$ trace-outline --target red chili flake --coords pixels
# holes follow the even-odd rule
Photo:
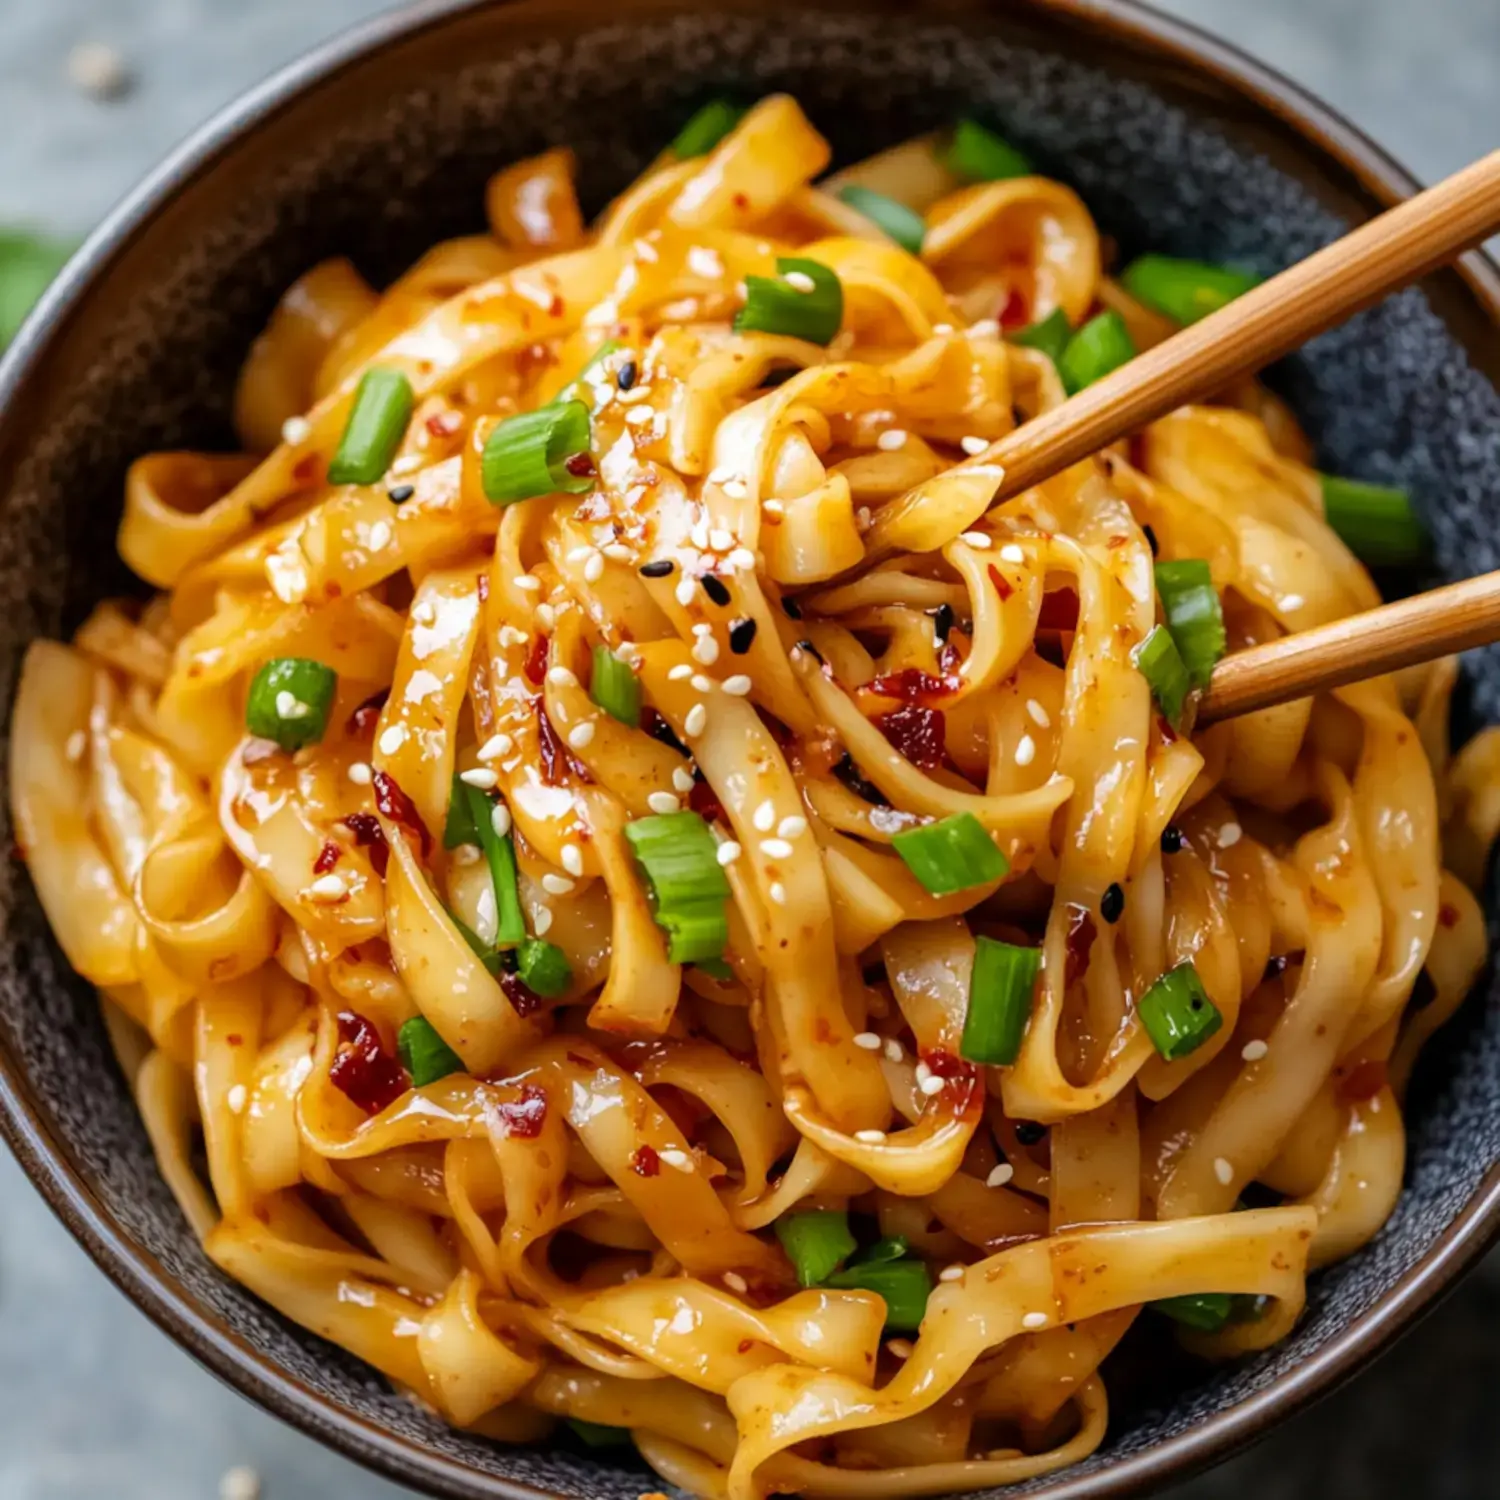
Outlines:
[[[372,734],[389,696],[389,687],[380,690],[362,702],[353,712],[349,718],[347,728],[350,735],[359,735]]]
[[[314,862],[313,869],[314,874],[320,875],[330,872],[337,863],[342,854],[342,850],[338,844],[325,840]]]
[[[337,1017],[340,1045],[330,1068],[330,1081],[355,1104],[369,1114],[376,1114],[390,1105],[411,1087],[410,1079],[396,1058],[385,1050],[377,1030],[366,1018],[352,1011],[343,1011]]]
[[[636,1149],[632,1156],[631,1165],[634,1172],[644,1178],[653,1178],[660,1174],[660,1155],[649,1143]]]
[[[432,843],[431,836],[415,806],[396,781],[383,771],[377,770],[372,777],[377,808],[385,817],[417,834],[420,840],[423,859],[429,854]]]
[[[1387,1067],[1383,1060],[1373,1059],[1362,1062],[1356,1066],[1343,1078],[1338,1087],[1338,1091],[1342,1098],[1351,1103],[1365,1102],[1375,1097],[1387,1084]]]
[[[1156,719],[1156,726],[1159,737],[1164,744],[1174,743],[1178,737],[1176,732],[1168,720],[1164,716],[1157,714]]]
[[[735,207],[742,210],[748,208],[749,204],[749,198],[744,192],[737,192],[732,195],[732,201]]]
[[[1071,903],[1068,908],[1069,914],[1069,925],[1066,943],[1065,987],[1069,987],[1084,978],[1089,968],[1092,946],[1097,935],[1097,929],[1091,912],[1088,908]]]
[[[941,1097],[955,1113],[962,1114],[967,1112],[980,1090],[980,1075],[977,1066],[944,1048],[921,1053],[921,1058],[932,1075],[944,1079],[949,1085]]]
[[[1451,928],[1457,925],[1460,919],[1460,913],[1454,906],[1445,903],[1440,908],[1438,914],[1438,921],[1445,928]]]
[[[1077,592],[1070,588],[1063,588],[1044,595],[1038,619],[1038,630],[1074,631],[1078,628],[1079,602]]]
[[[548,308],[549,315],[554,318],[560,318],[564,313],[566,304],[560,293],[554,293]]]
[[[961,685],[957,678],[933,676],[916,668],[906,668],[897,672],[877,676],[867,686],[867,692],[881,696],[895,698],[909,704],[943,699],[953,694]]]
[[[534,701],[538,732],[538,744],[544,780],[548,785],[559,785],[562,778],[562,769],[565,765],[577,779],[585,784],[592,784],[593,779],[587,768],[567,747],[558,735],[545,710],[543,699],[539,695]]]
[[[594,463],[590,453],[582,452],[570,456],[566,461],[564,467],[569,474],[575,477],[592,477],[596,472]]]
[[[461,414],[455,411],[435,413],[426,418],[425,424],[427,431],[433,438],[441,440],[455,435],[462,425],[463,419]]]
[[[747,1338],[741,1340],[738,1345],[738,1352],[743,1355],[756,1346],[757,1341],[753,1339]]]
[[[499,1103],[497,1113],[508,1137],[519,1139],[535,1139],[540,1135],[546,1120],[548,1109],[548,1099],[544,1090],[537,1085],[528,1083],[521,1086],[516,1100]]]
[[[998,593],[1000,600],[1004,602],[1010,599],[1014,593],[1014,589],[1011,584],[994,564],[988,564],[988,574]]]
[[[538,342],[523,347],[515,357],[515,368],[518,375],[525,380],[556,363],[557,357],[547,344]]]
[[[1017,288],[1010,288],[1007,293],[1006,299],[998,310],[997,317],[1003,330],[1012,331],[1027,326],[1030,321],[1028,301],[1025,295]]]
[[[524,663],[523,670],[528,680],[537,685],[542,684],[546,672],[549,647],[549,637],[540,633],[533,642]]]
[[[502,972],[499,977],[499,985],[519,1017],[524,1019],[537,1011],[542,1005],[542,999],[524,983],[516,974],[509,972]]]
[[[232,1047],[240,1047],[244,1045],[244,1039],[242,1034],[236,1033],[229,1033],[226,1038],[227,1044]]]
[[[300,485],[309,483],[317,477],[321,470],[321,461],[318,455],[314,453],[305,456],[298,461],[292,471],[292,479]]]
[[[875,719],[874,724],[897,751],[913,764],[924,770],[932,770],[942,765],[945,759],[945,716],[941,711],[916,704],[908,703],[899,709]]]
[[[380,822],[374,814],[357,812],[342,819],[353,835],[358,846],[368,849],[370,862],[377,875],[383,877],[388,869],[389,850]]]
[[[707,821],[727,821],[727,815],[711,785],[705,780],[696,780],[688,798],[688,807]]]

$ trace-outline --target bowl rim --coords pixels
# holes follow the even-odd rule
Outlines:
[[[308,1435],[389,1479],[457,1500],[483,1495],[515,1500],[555,1500],[559,1492],[483,1473],[357,1415],[285,1372],[188,1293],[127,1231],[89,1187],[64,1143],[52,1134],[9,1044],[0,1041],[0,1132],[31,1182],[99,1268],[152,1321],[232,1389]],[[1500,1170],[1490,1170],[1446,1229],[1395,1285],[1309,1358],[1251,1395],[1180,1433],[1094,1473],[1070,1478],[1065,1469],[1039,1493],[1049,1500],[1115,1500],[1185,1478],[1249,1445],[1269,1427],[1336,1389],[1429,1311],[1500,1234]],[[480,9],[510,5],[517,0],[425,0],[368,18],[313,47],[228,103],[192,132],[105,216],[39,302],[0,361],[0,415],[13,409],[60,328],[69,321],[86,294],[178,191],[216,165],[218,158],[297,98],[373,54]],[[1019,12],[1053,17],[1208,76],[1290,130],[1356,187],[1359,196],[1386,207],[1418,191],[1418,181],[1360,129],[1297,83],[1228,42],[1137,0],[1023,0]],[[1500,329],[1500,266],[1476,249],[1453,265],[1490,324]],[[984,0],[992,9],[1014,6],[1016,0]]]

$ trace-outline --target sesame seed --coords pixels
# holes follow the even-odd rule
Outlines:
[[[735,545],[735,537],[733,533],[721,528],[715,528],[709,532],[709,544],[715,551],[728,551]]]
[[[966,333],[971,337],[997,337],[1001,331],[1000,323],[996,319],[986,318],[977,321],[969,326]]]
[[[979,550],[987,550],[992,544],[992,539],[985,533],[973,530],[962,533],[960,540],[972,548]]]
[[[700,581],[704,592],[714,604],[722,607],[728,605],[732,599],[729,589],[720,578],[712,574],[704,574]],[[732,561],[733,555],[728,561]]]
[[[669,576],[674,569],[675,565],[671,559],[657,559],[642,565],[639,569],[641,576],[649,578],[659,578]]]
[[[742,851],[741,845],[733,840],[726,840],[719,844],[716,856],[718,863],[721,867],[727,867],[740,858]]]
[[[864,1129],[854,1132],[854,1139],[859,1142],[867,1144],[883,1144],[886,1139],[885,1131],[873,1129]]]
[[[681,681],[689,679],[694,675],[692,667],[687,664],[678,664],[670,669],[667,675],[669,681]]]
[[[661,815],[668,815],[680,811],[680,799],[675,794],[664,791],[652,791],[647,798],[648,806],[653,813]]]
[[[226,1105],[233,1114],[238,1115],[242,1113],[247,1102],[247,1091],[244,1084],[237,1083],[226,1092]]]
[[[686,1152],[677,1148],[665,1148],[658,1153],[661,1162],[679,1171],[690,1172],[694,1169],[693,1158]]]
[[[932,330],[933,334],[939,336],[947,336],[953,334],[955,331],[954,325],[946,322],[934,324]]]
[[[674,591],[676,600],[681,606],[686,607],[691,605],[695,596],[696,588],[694,580],[685,575],[678,582]]]
[[[695,638],[711,634],[713,627],[706,622],[697,622],[692,627],[692,632]]]
[[[603,555],[609,559],[621,562],[630,562],[634,555],[631,549],[623,543],[613,542],[605,545],[600,549]]]
[[[385,755],[393,755],[399,751],[407,738],[407,732],[405,726],[400,724],[396,724],[389,727],[382,733],[378,742],[378,749]]]
[[[622,404],[631,405],[650,399],[651,385],[640,385],[619,393],[618,398]]]
[[[691,793],[695,784],[695,779],[690,771],[683,767],[675,767],[672,773],[672,780],[674,788],[683,796]]]
[[[724,680],[722,684],[722,690],[729,695],[740,697],[748,696],[753,686],[752,679],[746,674],[736,674]]]
[[[708,714],[706,705],[702,703],[695,703],[685,717],[683,726],[685,734],[690,738],[700,735],[706,727]]]
[[[976,456],[986,450],[989,445],[988,441],[981,437],[970,435],[962,438],[960,445],[964,452],[970,456]]]
[[[1217,841],[1220,848],[1230,848],[1239,842],[1242,836],[1242,829],[1239,824],[1229,823],[1220,828]]]
[[[497,836],[502,838],[511,832],[512,819],[509,809],[504,803],[496,803],[491,811],[490,817],[493,831]]]
[[[733,654],[742,655],[748,652],[754,640],[758,626],[754,618],[747,617],[732,622],[728,633],[730,649]]]
[[[367,538],[369,550],[373,552],[383,551],[389,544],[394,534],[389,523],[383,520],[377,522],[370,527]]]
[[[752,817],[753,826],[760,832],[768,832],[775,826],[776,816],[774,804],[770,799],[766,799],[757,806]]]
[[[873,1032],[862,1032],[856,1034],[853,1039],[856,1046],[869,1051],[880,1051],[883,1044],[882,1039],[879,1035]]]
[[[71,763],[77,763],[82,759],[87,747],[87,738],[84,730],[77,730],[70,735],[66,743],[65,752],[67,760]]]
[[[1221,1157],[1214,1160],[1213,1167],[1215,1177],[1221,1185],[1228,1185],[1233,1181],[1234,1171],[1232,1164],[1226,1159]]]
[[[1003,1186],[1011,1182],[1014,1176],[1014,1168],[1008,1163],[1001,1163],[990,1172],[986,1179],[986,1185],[993,1188]]]
[[[583,576],[586,582],[593,583],[598,581],[602,576],[605,566],[605,560],[602,554],[596,551],[589,558],[583,567]]]
[[[793,846],[787,841],[777,838],[761,840],[759,847],[762,854],[769,859],[786,859],[791,857],[793,853]]]
[[[1242,1049],[1241,1055],[1244,1060],[1254,1062],[1266,1056],[1269,1050],[1267,1041],[1257,1039],[1247,1042]]]
[[[583,861],[581,851],[576,845],[569,843],[563,845],[560,852],[561,863],[566,871],[575,878],[583,875]]]
[[[918,1084],[920,1085],[933,1075],[929,1066],[925,1061],[919,1061],[916,1066],[915,1071],[915,1077]]]
[[[716,662],[721,652],[717,641],[710,633],[698,637],[691,649],[691,653],[695,660],[704,665],[710,665]]]
[[[530,573],[515,576],[512,581],[515,587],[526,592],[539,592],[541,588],[541,581]]]
[[[654,422],[655,413],[649,406],[638,405],[630,408],[626,413],[625,420],[629,425],[639,427]]]
[[[743,480],[737,478],[725,481],[721,488],[726,497],[737,500],[745,499],[748,494],[748,487]]]
[[[590,545],[585,544],[571,549],[566,555],[568,562],[582,562],[595,553],[595,549]]]
[[[534,622],[541,630],[550,632],[555,625],[556,611],[550,603],[542,602],[535,606],[532,617]]]
[[[914,1351],[914,1346],[909,1340],[897,1338],[887,1341],[885,1345],[886,1350],[894,1357],[901,1360],[909,1359]]]
[[[1028,699],[1026,706],[1027,713],[1035,724],[1042,728],[1050,728],[1050,718],[1045,708],[1036,699]]]
[[[881,433],[877,439],[877,446],[880,450],[888,452],[898,451],[904,447],[908,438],[907,431],[898,428],[887,430]]]
[[[477,758],[482,761],[501,759],[512,751],[514,743],[512,737],[503,733],[497,733],[486,741],[477,752]]]
[[[482,851],[476,844],[464,843],[456,846],[452,852],[453,861],[461,867],[471,866],[478,863],[483,857]],[[497,807],[496,811],[504,810]]]
[[[297,699],[294,694],[287,690],[279,690],[276,695],[275,704],[277,716],[282,719],[294,719],[306,717],[312,712],[310,706]]]
[[[480,767],[460,772],[460,780],[469,786],[484,790],[492,789],[498,784],[498,777],[494,770]]]
[[[299,415],[287,418],[281,426],[281,439],[284,444],[295,446],[305,442],[311,434],[311,425],[305,417]]]
[[[962,1280],[966,1273],[966,1266],[959,1264],[954,1264],[946,1267],[939,1273],[938,1279],[942,1282],[954,1282]]]
[[[572,879],[549,872],[542,877],[542,885],[549,895],[564,895],[574,891],[575,883]]]
[[[308,894],[317,900],[336,901],[347,895],[347,886],[344,878],[334,872],[316,878],[308,888]]]
[[[785,274],[783,278],[786,283],[794,289],[804,293],[813,293],[816,289],[816,284],[811,276],[804,272],[798,271],[790,271]]]
[[[1045,1312],[1035,1311],[1024,1315],[1021,1321],[1021,1327],[1028,1329],[1038,1329],[1046,1326],[1049,1320]]]
[[[736,1272],[730,1271],[723,1274],[722,1279],[724,1283],[730,1290],[742,1295],[748,1291],[748,1283],[745,1278]]]
[[[551,909],[545,906],[539,906],[534,914],[533,931],[535,936],[540,937],[550,930],[554,919],[554,915]]]
[[[899,1041],[892,1039],[887,1041],[884,1046],[884,1052],[887,1059],[898,1064],[904,1057],[904,1049]]]
[[[722,485],[737,478],[739,473],[732,466],[725,464],[717,467],[708,474],[707,478],[708,482],[718,485]]]
[[[704,694],[713,691],[714,683],[712,678],[700,673],[695,673],[691,675],[690,684],[694,690]]]
[[[861,534],[867,531],[873,526],[873,514],[868,506],[860,506],[855,515],[857,529]]]
[[[800,837],[807,829],[807,820],[799,815],[791,815],[781,820],[777,830],[778,834],[785,839],[794,839]]]
[[[547,682],[560,687],[571,688],[579,686],[577,676],[568,668],[560,665],[549,669],[546,675]]]
[[[347,769],[346,774],[350,782],[362,786],[370,785],[373,778],[372,768],[366,762],[358,761],[350,764]]]
[[[750,550],[744,547],[737,547],[726,557],[726,564],[732,569],[742,571],[752,571],[755,567],[755,556]]]
[[[779,882],[772,882],[768,889],[768,896],[772,903],[779,906],[785,906],[787,899],[787,895],[784,884]]]
[[[943,1091],[946,1085],[944,1078],[937,1076],[930,1076],[921,1082],[919,1086],[921,1093],[925,1096],[932,1097]]]
[[[784,502],[774,498],[769,498],[762,502],[762,509],[764,514],[778,518],[784,516],[785,512]]]
[[[1035,757],[1036,749],[1035,742],[1029,734],[1024,734],[1017,744],[1014,757],[1016,764],[1023,767],[1031,764]]]
[[[569,745],[575,749],[584,749],[593,741],[596,731],[596,726],[594,720],[585,720],[574,726],[569,732],[567,737]]]

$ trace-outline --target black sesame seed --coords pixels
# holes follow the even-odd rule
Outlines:
[[[1125,905],[1125,894],[1119,883],[1112,883],[1103,894],[1100,904],[1100,914],[1105,921],[1112,925],[1118,922],[1123,913]]]
[[[713,574],[704,574],[700,581],[704,591],[712,602],[720,606],[727,606],[731,600],[730,591],[723,581]]]
[[[1163,831],[1160,840],[1160,847],[1163,853],[1174,854],[1181,851],[1185,842],[1185,838],[1181,830],[1175,825],[1168,825]]]
[[[955,621],[955,613],[951,604],[945,603],[937,608],[932,614],[936,638],[939,643],[947,642]]]
[[[627,361],[622,365],[617,373],[617,385],[620,390],[628,392],[636,383],[639,371],[637,362],[632,359]]]
[[[643,577],[652,578],[659,578],[668,576],[673,572],[675,564],[671,559],[656,559],[640,567],[639,572]]]
[[[1015,1125],[1015,1134],[1018,1144],[1027,1147],[1035,1145],[1045,1138],[1048,1132],[1048,1126],[1032,1121],[1018,1121]]]
[[[805,638],[796,642],[798,649],[808,653],[821,664],[825,664],[824,658],[811,640]]]
[[[733,621],[729,627],[728,639],[732,654],[742,655],[748,652],[756,636],[757,624],[755,619],[747,617]]]
[[[387,493],[391,502],[398,505],[412,498],[414,491],[414,486],[410,484],[403,484],[392,487]]]
[[[800,620],[803,616],[800,604],[793,598],[788,596],[781,599],[781,606],[785,614],[793,620]]]
[[[1153,557],[1159,555],[1159,545],[1155,532],[1151,526],[1148,524],[1143,527],[1144,534],[1150,547]]]

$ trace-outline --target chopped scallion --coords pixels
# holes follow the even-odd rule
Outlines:
[[[1325,519],[1361,561],[1378,566],[1409,564],[1424,560],[1431,545],[1426,531],[1413,509],[1409,495],[1399,489],[1324,474],[1320,476]]]
[[[775,1220],[773,1226],[778,1239],[796,1271],[799,1284],[805,1288],[821,1284],[858,1246],[850,1230],[846,1213],[842,1211],[817,1210],[784,1215]]]
[[[1184,962],[1160,977],[1140,998],[1137,1009],[1143,1025],[1158,1054],[1169,1062],[1189,1055],[1219,1031],[1222,1025],[1222,1016],[1208,995],[1192,963]]]
[[[1009,339],[1014,344],[1039,350],[1048,356],[1056,366],[1060,363],[1064,352],[1073,334],[1072,327],[1064,310],[1058,307],[1046,318],[1010,334]]]
[[[580,369],[575,378],[560,390],[550,405],[559,405],[570,401],[583,399],[585,383],[590,372],[594,370],[610,355],[618,351],[622,346],[613,338],[602,343]]]
[[[868,1290],[880,1295],[886,1303],[886,1330],[896,1332],[914,1332],[920,1327],[932,1288],[932,1278],[925,1263],[919,1259],[908,1258],[852,1265],[827,1277],[823,1284],[832,1288]]]
[[[1126,325],[1117,312],[1108,309],[1086,322],[1070,339],[1058,364],[1065,388],[1071,396],[1132,360],[1137,351]]]
[[[402,1063],[411,1076],[413,1085],[418,1088],[454,1073],[464,1071],[464,1062],[448,1045],[425,1017],[415,1015],[404,1023],[398,1033],[398,1050]]]
[[[746,302],[733,321],[735,332],[757,331],[800,339],[826,346],[838,333],[843,317],[843,287],[835,271],[817,261],[798,257],[778,258],[776,277],[746,276]]]
[[[922,215],[893,198],[857,184],[849,184],[838,193],[840,199],[872,222],[899,246],[912,255],[920,255],[925,238],[926,222]]]
[[[616,720],[631,727],[638,727],[640,722],[642,693],[639,679],[631,666],[603,645],[596,645],[593,654],[593,671],[590,686],[590,698],[599,707]]]
[[[496,833],[493,822],[494,803],[485,793],[460,781],[454,780],[454,795],[463,794],[467,801],[471,821],[489,866],[496,899],[496,947],[508,947],[520,944],[526,937],[524,917],[519,895],[517,862],[512,834],[501,836]]]
[[[1226,652],[1227,638],[1219,596],[1214,586],[1208,563],[1199,558],[1156,563],[1155,579],[1168,629],[1194,686],[1206,690],[1214,667]]]
[[[402,371],[375,366],[365,372],[358,383],[346,426],[327,472],[329,484],[373,485],[385,475],[403,439],[414,408],[414,395],[409,381]]]
[[[988,1065],[1009,1065],[1015,1063],[1032,1009],[1034,989],[1041,964],[1040,949],[1022,947],[980,936],[976,940],[976,950],[960,1051],[965,1060]]]
[[[1254,274],[1195,260],[1148,254],[1132,262],[1121,274],[1120,280],[1125,289],[1139,301],[1183,324],[1190,324],[1220,309],[1259,284],[1262,279]]]
[[[275,742],[283,751],[292,752],[322,740],[337,688],[337,674],[322,662],[301,658],[278,658],[263,664],[252,681],[247,699],[246,724],[251,734]]]
[[[703,106],[688,120],[672,143],[670,150],[682,161],[708,154],[735,128],[746,113],[745,109],[723,98],[713,100]]]
[[[904,1236],[894,1236],[880,1239],[855,1255],[851,1265],[875,1265],[899,1260],[906,1255],[909,1247],[908,1242]]]
[[[443,838],[444,849],[452,850],[463,845],[479,845],[479,835],[471,812],[466,785],[455,775],[452,782]]]
[[[583,493],[594,486],[594,466],[582,462],[588,455],[591,434],[589,407],[580,400],[566,400],[514,416],[498,423],[488,436],[481,457],[481,484],[486,497],[493,505],[508,505],[522,500],[557,493]]]
[[[488,944],[454,912],[448,907],[447,914],[471,950],[491,975],[498,976],[503,970],[503,960],[501,952]]]
[[[1229,1293],[1202,1293],[1159,1299],[1149,1304],[1158,1312],[1185,1326],[1198,1331],[1212,1333],[1222,1330],[1228,1323],[1234,1310],[1233,1299]]]
[[[1008,861],[978,819],[972,813],[960,813],[927,825],[897,833],[892,838],[892,847],[926,890],[932,895],[945,895],[1001,879],[1009,870]]]
[[[518,978],[534,993],[544,998],[558,998],[566,993],[572,982],[571,970],[565,955],[559,947],[544,940],[528,937],[522,940],[516,951]]]
[[[699,961],[694,967],[716,981],[723,983],[732,982],[735,978],[735,973],[731,966],[722,958],[716,958]]]
[[[1133,663],[1146,679],[1157,702],[1169,722],[1175,726],[1179,722],[1192,685],[1188,670],[1170,633],[1164,626],[1155,626],[1132,654]]]
[[[695,812],[686,811],[645,817],[626,825],[625,833],[649,886],[655,920],[668,934],[668,959],[674,963],[697,963],[722,957],[728,938],[726,905],[731,890],[717,858],[717,845],[704,819]]]
[[[973,120],[965,118],[956,123],[946,144],[939,154],[941,162],[956,176],[968,182],[994,181],[1026,176],[1032,174],[1032,165],[1023,154],[989,129]]]

